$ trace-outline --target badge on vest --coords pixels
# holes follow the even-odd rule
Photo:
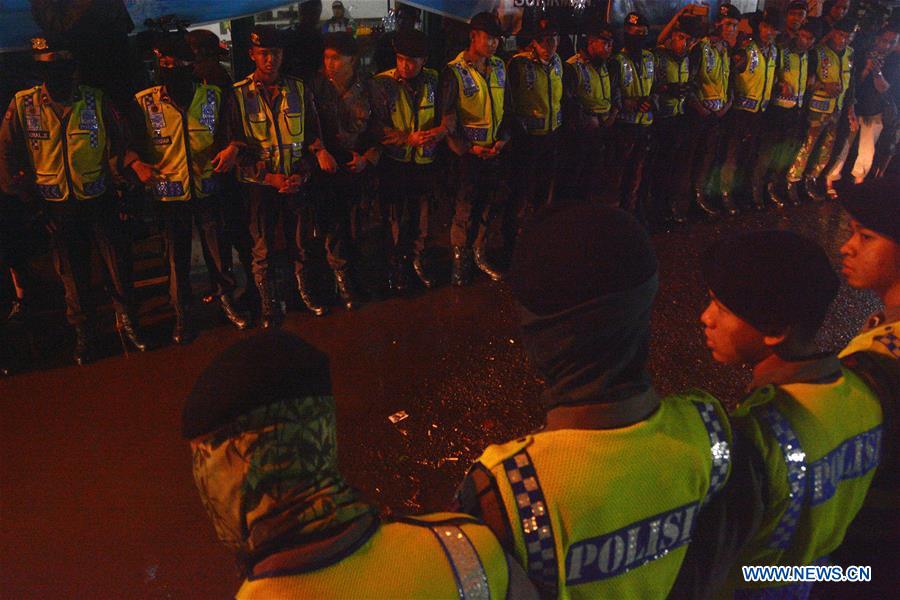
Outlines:
[[[580,74],[582,87],[586,93],[591,93],[591,84],[590,75],[588,70],[587,65],[580,61],[575,63],[578,69]]]
[[[26,114],[26,130],[30,132],[42,131],[41,122],[41,118],[39,114]]]
[[[38,140],[49,140],[50,136],[49,131],[39,131],[29,130],[26,132],[29,139]]]
[[[528,89],[533,89],[536,78],[534,66],[530,61],[526,62],[525,69],[525,75],[526,85]]]
[[[704,48],[704,52],[706,65],[706,72],[709,74],[714,70],[716,62],[716,54],[710,45],[706,45]]]
[[[495,72],[499,87],[505,87],[505,67],[502,61],[498,60],[493,65],[494,72]]]
[[[96,111],[89,109],[84,109],[81,113],[79,121],[79,129],[86,130],[96,131],[100,128]]]
[[[629,86],[632,82],[634,78],[633,68],[630,62],[623,62],[623,86]]]
[[[207,94],[206,101],[201,109],[200,123],[208,128],[210,132],[214,132],[216,121],[216,98],[214,90],[207,90]]]
[[[171,136],[154,136],[152,139],[152,145],[159,146],[168,145],[172,144],[172,140]]]
[[[759,52],[755,49],[751,49],[749,59],[749,73],[754,74],[759,65],[760,61]]]
[[[456,65],[457,70],[461,77],[463,84],[463,92],[466,97],[474,96],[478,92],[478,88],[477,84],[466,66],[459,64]]]
[[[158,132],[166,127],[166,123],[164,115],[158,105],[154,104],[149,104],[149,120],[153,129]]]

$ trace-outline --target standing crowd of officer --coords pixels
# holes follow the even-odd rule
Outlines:
[[[498,282],[505,274],[488,256],[491,232],[500,230],[506,254],[511,255],[521,228],[548,206],[585,199],[626,209],[643,223],[686,222],[691,212],[708,217],[800,203],[802,192],[818,201],[831,194],[854,144],[859,146],[852,176],[861,183],[872,170],[881,131],[897,137],[896,108],[889,94],[900,89],[897,18],[880,30],[862,69],[854,70],[851,40],[856,30],[845,0],[834,0],[821,20],[809,21],[805,2],[791,2],[784,20],[774,10],[748,15],[749,33],[738,33],[742,16],[732,4],[721,4],[710,27],[692,10],[681,11],[662,32],[655,49],[648,46],[649,24],[643,15],[629,12],[623,24],[624,45],[615,52],[613,31],[606,23],[589,23],[580,49],[565,61],[558,55],[559,29],[551,19],[539,15],[525,24],[517,52],[506,62],[496,54],[505,33],[496,15],[482,12],[471,19],[467,46],[438,71],[427,68],[429,38],[407,25],[390,36],[396,66],[371,77],[362,71],[359,43],[349,31],[318,33],[319,2],[303,3],[304,20],[292,32],[257,26],[249,37],[253,73],[233,85],[217,59],[214,34],[173,32],[156,36],[157,84],[137,93],[128,107],[112,106],[102,90],[82,83],[64,39],[35,38],[32,46],[40,84],[15,94],[0,127],[0,187],[35,209],[50,234],[54,264],[65,289],[67,316],[76,333],[76,363],[92,362],[96,343],[88,303],[91,246],[101,251],[122,344],[146,350],[131,298],[130,242],[120,221],[128,214],[122,188],[142,189],[158,202],[169,265],[169,296],[176,317],[171,340],[187,344],[197,335],[189,275],[193,228],[198,229],[213,299],[233,326],[246,329],[256,313],[263,328],[277,326],[284,317],[287,289],[294,288],[306,309],[319,317],[329,311],[312,280],[313,239],[322,238],[338,298],[349,311],[360,303],[354,275],[357,242],[375,181],[384,226],[389,288],[403,292],[415,279],[428,289],[436,283],[425,257],[431,203],[447,170],[457,176],[450,238],[453,285],[466,285],[476,269]],[[279,231],[283,231],[296,282],[284,286],[273,263]],[[248,279],[242,304],[236,302],[231,248],[236,249]],[[857,98],[865,102],[864,115],[854,111]]]

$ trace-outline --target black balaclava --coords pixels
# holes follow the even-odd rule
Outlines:
[[[165,86],[168,91],[180,106],[184,107],[190,104],[193,94],[194,74],[192,65],[183,65],[170,68],[159,68],[159,83]]]
[[[70,96],[74,82],[74,78],[77,64],[74,60],[69,59],[67,60],[59,60],[41,64],[40,71],[46,86],[52,98],[56,100],[64,99]]]

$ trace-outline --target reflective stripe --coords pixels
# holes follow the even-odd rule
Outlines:
[[[430,528],[441,545],[452,567],[460,600],[490,600],[490,591],[486,573],[476,550],[468,537],[459,527],[452,525],[438,525]]]
[[[759,101],[751,98],[741,97],[735,99],[734,103],[736,107],[749,110],[755,110],[759,102]]]
[[[89,141],[91,148],[97,148],[99,141],[98,131],[99,129],[99,123],[97,118],[96,99],[92,92],[86,91],[84,95],[85,104],[85,108],[82,113],[79,126],[83,129],[89,130]]]
[[[55,184],[51,185],[39,185],[37,186],[43,198],[48,200],[55,199],[62,199],[63,197],[62,191],[60,186]]]
[[[720,99],[712,99],[710,100],[702,100],[702,103],[707,110],[716,111],[721,110],[724,106],[724,101]]]
[[[694,403],[707,430],[709,438],[712,458],[710,477],[710,484],[701,506],[707,504],[721,489],[726,484],[730,462],[730,447],[725,435],[724,429],[713,405],[706,403]]]
[[[503,465],[514,495],[524,537],[526,551],[527,573],[530,578],[541,585],[547,595],[555,597],[558,579],[558,568],[553,531],[546,504],[537,475],[527,452],[523,451],[505,460]]]
[[[788,420],[772,405],[764,406],[761,416],[763,420],[767,425],[781,448],[787,471],[787,480],[790,498],[789,503],[776,528],[768,545],[771,549],[785,549],[789,547],[798,525],[799,517],[805,500],[807,479],[806,455]]]
[[[826,502],[834,496],[841,481],[864,476],[879,465],[882,442],[882,425],[874,428],[846,440],[823,457],[809,465],[812,496],[809,503],[813,506]]]
[[[872,340],[876,343],[882,344],[893,357],[900,358],[900,338],[896,335],[892,333],[884,333],[886,334],[874,336]]]
[[[488,128],[482,127],[477,127],[465,126],[464,131],[467,139],[472,142],[481,141],[486,141],[488,134]]]
[[[101,175],[100,179],[90,182],[85,182],[84,187],[85,194],[92,196],[97,196],[104,193],[106,190],[106,180],[105,175]]]

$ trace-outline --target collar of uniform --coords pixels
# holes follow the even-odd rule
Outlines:
[[[68,106],[82,99],[82,92],[80,84],[76,83],[73,84],[73,89],[70,103],[64,103],[57,99],[52,98],[46,85],[46,83],[40,83],[40,103],[62,106]]]
[[[547,412],[545,430],[578,429],[615,429],[625,427],[644,420],[656,411],[660,404],[660,400],[654,388],[650,385],[633,388],[634,393],[623,399],[612,402],[593,402],[576,405],[558,405]]]
[[[801,383],[825,383],[834,381],[841,376],[841,367],[839,359],[832,352],[813,356],[805,360],[789,361],[781,361],[776,365],[753,377],[748,389],[754,390],[767,385],[783,385]]]
[[[887,307],[882,310],[872,314],[867,320],[866,324],[862,330],[864,332],[879,327],[885,324],[900,321],[900,305]]]

